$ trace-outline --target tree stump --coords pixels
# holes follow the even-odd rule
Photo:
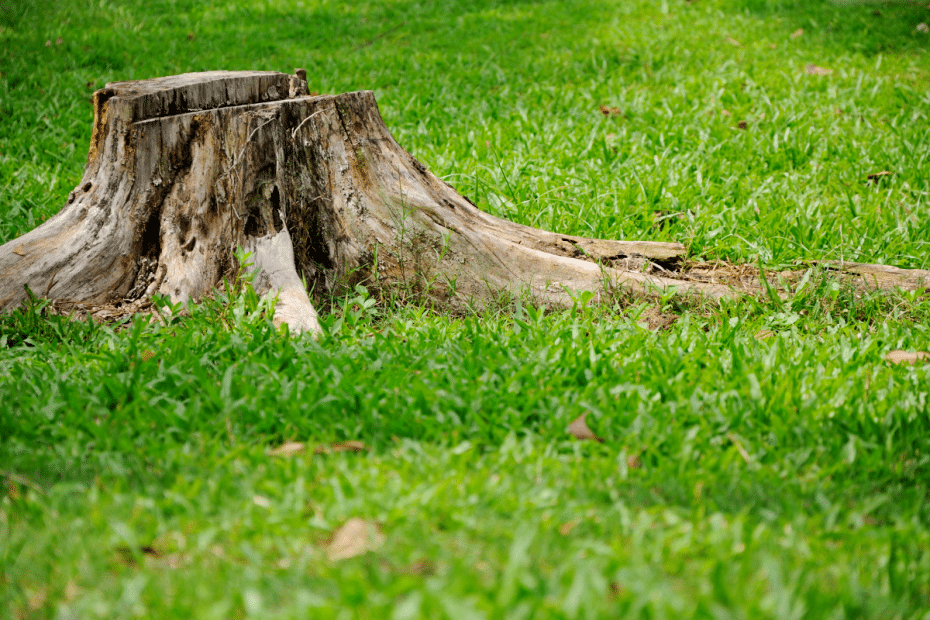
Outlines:
[[[529,294],[544,303],[565,306],[580,291],[600,293],[624,286],[643,293],[658,293],[670,287],[715,298],[733,293],[730,286],[652,275],[643,265],[671,269],[686,251],[681,244],[600,240],[552,233],[498,219],[478,209],[398,145],[383,122],[371,91],[311,97],[303,78],[274,72],[203,72],[142,81],[113,83],[94,94],[94,125],[84,177],[60,212],[36,229],[0,247],[0,311],[9,310],[26,300],[26,285],[38,296],[91,306],[134,308],[157,292],[181,303],[210,293],[232,269],[237,246],[251,252],[257,292],[278,295],[274,321],[299,331],[320,329],[306,288],[327,293],[339,282],[402,286],[446,306],[483,305],[505,293]]]

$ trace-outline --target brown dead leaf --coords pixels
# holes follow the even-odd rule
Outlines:
[[[741,130],[747,130],[748,128],[748,123],[744,120],[742,120],[737,123],[737,128]]]
[[[283,444],[266,452],[268,456],[281,456],[285,457],[289,456],[293,456],[304,451],[306,445],[302,442],[286,442]]]
[[[611,115],[615,116],[621,114],[621,110],[617,107],[609,107],[605,105],[600,105],[599,109],[602,114],[606,116],[611,116]]]
[[[562,536],[567,536],[581,523],[581,519],[574,519],[559,526],[558,531]]]
[[[375,522],[357,518],[351,518],[335,531],[326,546],[327,554],[331,561],[341,560],[359,556],[378,549],[384,544],[386,539],[379,525]]]
[[[760,330],[754,334],[754,338],[758,340],[766,340],[771,338],[775,336],[775,333],[771,330],[764,329]]]
[[[919,23],[916,27],[917,32],[919,32],[925,34],[930,33],[930,26],[929,26],[925,23]]]
[[[317,446],[314,450],[314,454],[326,454],[342,452],[361,452],[369,450],[363,442],[355,440],[350,440],[345,442],[335,442],[328,445],[322,444]]]
[[[403,568],[401,572],[405,574],[420,576],[430,576],[436,574],[437,567],[435,563],[427,559],[420,559]]]
[[[16,246],[13,251],[14,253],[20,256],[25,256],[26,254],[25,250],[23,245],[19,244],[21,245]]]
[[[884,170],[877,172],[867,175],[868,182],[877,183],[883,178],[893,176],[894,173],[892,171]]]
[[[194,39],[195,37],[195,33],[193,32],[189,32],[187,36],[187,40],[190,41]]]
[[[900,350],[893,350],[886,354],[885,359],[893,364],[915,364],[919,361],[925,362],[930,360],[930,353],[922,351],[911,352]]]
[[[156,558],[161,557],[162,554],[157,549],[149,545],[147,545],[140,548],[140,550],[144,555]]]
[[[791,39],[795,39],[799,38],[804,35],[804,30],[803,28],[799,28],[791,34]]]
[[[824,76],[832,74],[832,69],[821,67],[814,64],[806,64],[805,71],[807,74],[819,76]]]
[[[148,350],[146,350],[141,353],[141,358],[143,362],[145,362],[151,359],[156,355],[154,351]]]
[[[726,109],[722,109],[721,112],[721,113],[723,116],[728,118],[732,116],[730,112]]]
[[[642,467],[641,459],[638,453],[627,455],[626,462],[628,469],[638,469]]]
[[[584,413],[570,424],[567,429],[568,433],[578,439],[583,440],[593,440],[599,442],[604,442],[602,438],[596,436],[586,423],[586,418],[589,413]]]
[[[137,548],[135,551],[131,548],[127,546],[116,547],[114,559],[121,564],[131,567],[135,567],[139,565],[136,560],[137,552],[149,557],[158,558],[162,555],[158,550],[151,546],[148,545]]]
[[[63,42],[63,37],[59,36],[58,38],[57,36],[56,42],[55,40],[56,45],[61,45]]]
[[[743,46],[739,41],[731,37],[727,36],[725,40],[732,45],[737,47],[742,48]]]

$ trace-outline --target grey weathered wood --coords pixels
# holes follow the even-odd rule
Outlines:
[[[249,239],[244,249],[251,253],[252,268],[256,273],[252,283],[259,295],[273,294],[278,296],[273,320],[276,327],[286,323],[292,330],[318,332],[320,328],[317,314],[295,269],[292,241],[286,229],[276,234]]]
[[[885,265],[859,263],[844,261],[821,261],[827,268],[841,272],[858,276],[858,280],[866,287],[877,289],[884,289],[901,288],[907,290],[914,290],[927,287],[930,283],[930,271],[918,269],[906,269]]]
[[[300,280],[302,275],[316,291],[329,291],[339,280],[405,288],[452,306],[486,303],[504,292],[527,293],[546,303],[566,305],[578,291],[603,292],[621,285],[647,294],[673,287],[711,297],[733,294],[727,286],[659,277],[627,268],[641,256],[668,265],[685,254],[681,244],[600,240],[552,233],[502,220],[479,210],[398,145],[383,122],[371,91],[310,97],[303,79],[273,72],[207,72],[135,82],[116,82],[95,93],[95,122],[84,178],[59,213],[36,229],[0,247],[0,311],[23,302],[26,284],[38,295],[96,305],[114,305],[164,293],[177,303],[207,295],[233,266],[232,252],[238,247],[250,249],[260,273],[255,283],[265,292],[278,294],[277,319],[297,330],[318,330],[316,315]]]

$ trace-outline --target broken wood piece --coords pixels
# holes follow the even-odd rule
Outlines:
[[[904,269],[886,265],[859,263],[844,261],[811,261],[816,264],[818,262],[829,269],[855,275],[861,277],[861,282],[873,289],[889,290],[895,288],[900,288],[906,290],[915,290],[927,288],[930,283],[930,271],[919,269]]]

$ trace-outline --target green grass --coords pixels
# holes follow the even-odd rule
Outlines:
[[[693,308],[671,299],[661,309],[678,320],[664,331],[650,331],[639,324],[651,307],[622,297],[601,307],[552,312],[512,299],[496,311],[457,319],[429,307],[375,302],[364,289],[331,300],[319,342],[278,333],[260,302],[247,295],[219,297],[164,325],[137,318],[118,329],[51,316],[41,301],[0,320],[0,618],[444,618],[930,618],[930,366],[889,366],[883,358],[890,349],[930,349],[930,299],[921,294],[859,295],[815,271],[786,301],[761,300]],[[311,91],[375,90],[383,116],[400,143],[483,209],[510,219],[572,234],[685,242],[694,256],[756,262],[777,271],[802,258],[839,258],[923,268],[930,266],[930,66],[927,6],[760,0],[379,2],[66,2],[59,8],[12,0],[0,14],[0,242],[10,241],[57,211],[81,177],[93,116],[88,96],[106,82],[212,69],[307,70]],[[334,530],[352,516],[379,522],[386,543],[360,558],[330,560],[325,545]],[[367,452],[269,457],[268,449],[291,439],[313,445],[359,439]],[[603,443],[574,441],[565,428],[583,413]],[[871,184],[867,176],[883,169],[895,174]],[[809,75],[808,63],[833,70],[829,75]]]

